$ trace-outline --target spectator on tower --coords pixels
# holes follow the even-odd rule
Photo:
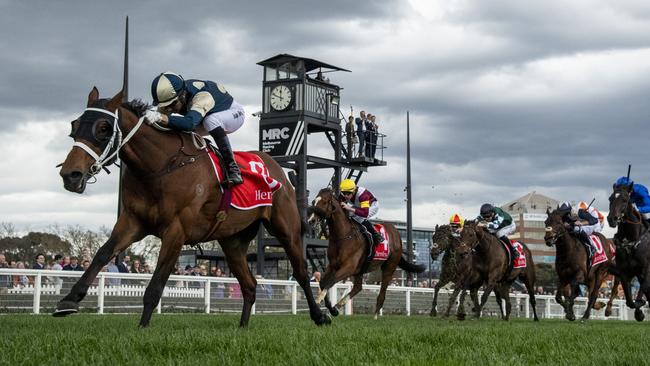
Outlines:
[[[364,148],[365,144],[365,129],[366,113],[362,110],[359,115],[355,120],[356,126],[356,133],[359,141],[358,154],[359,157],[363,157],[365,152]]]
[[[376,122],[376,115],[372,115],[370,119],[371,123],[370,124],[372,132],[370,134],[370,147],[371,145],[370,157],[375,158],[377,146],[378,136],[378,125]]]
[[[357,142],[358,140],[356,134],[355,136],[354,117],[350,115],[347,122],[345,127],[348,157],[351,159],[354,151],[354,146]]]
[[[375,146],[376,138],[376,131],[374,122],[375,116],[371,114],[368,114],[366,119],[364,123],[365,131],[365,156],[367,157],[374,158],[374,151],[376,150]]]

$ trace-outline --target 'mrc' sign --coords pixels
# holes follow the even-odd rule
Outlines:
[[[266,152],[272,156],[279,156],[296,155],[301,152],[304,140],[304,121],[299,121],[296,123],[275,124],[271,126],[260,127],[260,136],[259,147],[260,151]]]

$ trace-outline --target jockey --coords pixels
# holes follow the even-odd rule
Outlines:
[[[196,80],[184,80],[180,75],[170,72],[165,72],[154,78],[151,87],[152,96],[157,110],[150,110],[144,115],[150,123],[159,123],[175,129],[186,131],[193,131],[199,124],[203,125],[213,138],[222,155],[227,168],[227,184],[232,185],[242,184],[241,172],[235,160],[227,135],[239,129],[244,124],[244,108],[234,100],[222,85],[212,81]]]
[[[626,177],[620,177],[614,184],[614,188],[625,185],[630,185],[633,187],[630,191],[630,198],[643,218],[646,222],[646,224],[650,224],[650,196],[647,187],[641,184],[636,184],[631,180]]]
[[[599,226],[594,228],[594,232],[601,232],[604,226],[604,222],[605,218],[595,207],[591,206],[589,206],[586,202],[582,201],[580,201],[578,205],[578,209],[581,210],[586,210],[587,212],[598,220]]]
[[[598,218],[589,213],[587,209],[582,209],[574,207],[569,203],[565,201],[559,206],[558,210],[567,213],[563,218],[564,224],[567,229],[572,230],[588,249],[590,259],[595,254],[595,250],[589,240],[589,235],[599,231],[601,227]]]
[[[455,213],[450,217],[450,225],[452,233],[452,236],[457,237],[459,237],[464,224],[464,220],[459,214]]]
[[[379,204],[377,200],[371,192],[365,188],[360,186],[357,187],[354,181],[350,179],[344,179],[340,184],[340,190],[345,202],[341,202],[341,207],[348,212],[350,217],[365,227],[372,236],[374,242],[370,252],[373,256],[372,248],[384,241],[380,233],[376,231],[373,225],[367,220],[377,215],[379,208]]]
[[[514,233],[516,229],[516,225],[513,221],[511,216],[501,209],[490,204],[486,203],[481,206],[480,210],[480,214],[477,219],[480,221],[478,225],[480,227],[485,227],[489,232],[494,234],[507,245],[510,246],[513,260],[517,258],[519,254],[515,247],[511,243],[507,236],[508,235]]]

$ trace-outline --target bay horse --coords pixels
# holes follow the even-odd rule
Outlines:
[[[645,317],[641,308],[645,303],[642,297],[645,293],[646,299],[650,300],[650,230],[645,226],[641,215],[634,205],[631,199],[632,185],[615,186],[609,198],[609,213],[607,217],[608,222],[611,227],[618,227],[617,232],[614,237],[614,242],[616,249],[616,263],[615,267],[617,276],[612,293],[613,297],[618,284],[618,279],[622,284],[627,306],[635,310],[635,317],[636,321],[642,321]],[[630,289],[630,282],[636,276],[641,286],[636,301],[633,301]],[[611,310],[611,297],[607,310]]]
[[[457,256],[454,244],[458,242],[458,238],[453,236],[450,224],[444,225],[436,225],[432,238],[432,243],[430,253],[432,261],[436,261],[441,253],[444,253],[441,265],[441,272],[439,280],[434,287],[434,293],[432,303],[432,308],[430,314],[433,317],[437,316],[437,300],[440,289],[450,282],[454,283],[456,289],[458,286],[457,281],[459,277],[463,272],[459,273],[457,262]],[[459,317],[464,317],[464,299],[467,293],[463,291],[460,297],[458,311]],[[452,303],[450,302],[444,314],[445,317],[448,317],[451,311]],[[469,290],[477,293],[470,296],[473,300],[477,299],[477,294],[478,288],[473,288]],[[475,301],[474,306],[478,306],[478,301]]]
[[[563,218],[568,213],[557,210],[551,211],[547,209],[547,218],[545,222],[546,229],[544,238],[547,246],[555,246],[556,250],[555,267],[558,278],[558,282],[555,299],[565,310],[565,318],[571,321],[576,319],[573,309],[575,299],[579,292],[579,284],[586,284],[588,288],[588,303],[582,318],[583,322],[588,320],[592,309],[597,299],[599,287],[608,274],[608,269],[611,265],[612,254],[609,246],[609,242],[601,233],[595,233],[600,239],[603,244],[603,249],[607,257],[607,261],[588,268],[588,250],[582,242],[566,228]]]
[[[494,290],[503,320],[508,320],[511,312],[511,305],[509,290],[516,279],[520,280],[525,286],[528,293],[529,301],[533,311],[534,321],[539,321],[536,311],[535,286],[536,275],[531,252],[525,244],[521,243],[527,263],[525,268],[511,269],[509,259],[501,240],[474,221],[466,221],[460,236],[460,243],[456,249],[463,259],[458,267],[470,267],[464,272],[468,273],[461,283],[461,291],[485,283],[485,288],[479,305],[475,310],[475,314],[478,318],[491,292]],[[506,306],[505,315],[501,307],[501,299],[505,300]]]
[[[385,261],[379,260],[372,260],[369,265],[365,263],[368,256],[368,245],[364,236],[359,227],[342,208],[336,192],[329,188],[320,190],[313,202],[310,212],[309,224],[313,224],[319,220],[325,219],[329,229],[329,240],[327,254],[329,263],[320,282],[320,290],[316,300],[319,304],[325,297],[329,289],[338,282],[349,277],[353,277],[353,287],[350,292],[340,299],[333,308],[340,309],[362,289],[363,274],[381,269],[382,275],[380,291],[376,301],[375,318],[376,320],[384,302],[386,290],[392,279],[397,266],[410,273],[420,273],[424,271],[425,267],[410,263],[402,257],[403,249],[399,233],[393,225],[388,223],[383,224],[388,237],[391,252]]]
[[[218,240],[223,250],[229,267],[239,282],[243,297],[243,308],[240,320],[240,327],[247,326],[256,295],[256,281],[248,266],[246,255],[249,242],[255,237],[261,224],[282,243],[294,271],[294,276],[304,291],[309,307],[311,319],[318,325],[330,323],[329,316],[322,313],[312,294],[302,248],[302,235],[305,225],[299,216],[295,192],[280,166],[267,153],[255,152],[267,166],[270,176],[283,185],[273,194],[272,205],[246,210],[230,209],[225,220],[217,219],[222,194],[205,146],[193,143],[197,135],[174,131],[163,132],[143,122],[147,106],[140,102],[122,103],[122,91],[110,99],[100,99],[98,90],[94,87],[88,97],[87,108],[79,118],[72,122],[71,136],[75,142],[59,171],[66,190],[83,194],[88,181],[119,153],[123,169],[122,192],[123,211],[119,216],[107,242],[97,251],[90,266],[62,300],[57,305],[54,316],[64,316],[78,311],[78,307],[98,273],[112,258],[146,236],[153,235],[162,239],[157,265],[143,297],[143,309],[139,325],[144,328],[149,325],[153,310],[159,302],[165,285],[176,263],[183,245]]]

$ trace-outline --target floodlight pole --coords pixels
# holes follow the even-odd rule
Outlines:
[[[407,181],[406,185],[407,199],[407,258],[409,263],[413,263],[413,253],[412,230],[412,206],[411,183],[411,167],[410,144],[410,116],[407,110],[407,145],[406,143],[407,151]],[[409,278],[413,276],[409,272]]]

